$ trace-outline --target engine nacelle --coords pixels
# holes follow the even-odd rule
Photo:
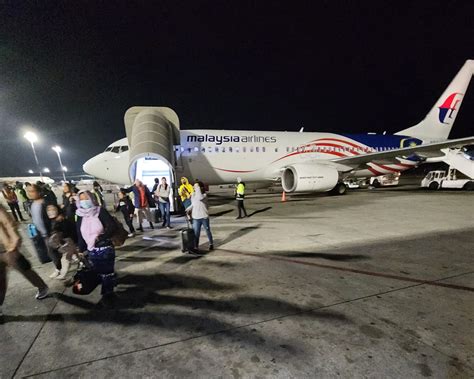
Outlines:
[[[284,191],[288,193],[295,192],[323,192],[332,190],[338,182],[339,176],[338,171],[333,167],[326,165],[317,164],[313,165],[305,164],[296,164],[285,168],[282,174],[282,186]]]

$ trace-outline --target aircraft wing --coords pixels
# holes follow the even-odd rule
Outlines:
[[[421,158],[426,158],[435,155],[443,155],[440,150],[447,148],[460,148],[467,145],[474,144],[474,137],[467,137],[465,138],[449,140],[428,144],[418,145],[416,146],[366,154],[334,159],[331,161],[346,166],[355,167],[367,163],[373,162],[374,163],[388,163],[397,159],[395,158],[403,158],[415,154]]]

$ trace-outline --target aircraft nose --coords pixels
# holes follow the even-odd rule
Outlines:
[[[83,164],[83,171],[90,175],[95,176],[97,176],[97,169],[98,169],[97,165],[97,161],[96,157],[94,157],[90,159]]]

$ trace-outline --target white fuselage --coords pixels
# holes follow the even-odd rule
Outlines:
[[[318,133],[243,131],[189,130],[180,132],[181,145],[174,146],[177,174],[199,179],[209,184],[234,183],[237,176],[248,182],[273,180],[279,177],[282,169],[293,164],[319,161],[323,163],[334,159],[406,147],[412,144],[422,144],[420,140],[403,136],[383,135],[343,135],[331,133]],[[83,167],[86,172],[99,178],[122,184],[131,183],[130,170],[131,165],[127,139],[125,138],[110,145],[106,151],[89,160]],[[385,165],[370,163],[362,169],[350,172],[351,177],[368,177],[403,171],[416,165],[414,161],[402,160],[397,164],[389,164]]]

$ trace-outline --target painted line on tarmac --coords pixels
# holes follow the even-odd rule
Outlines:
[[[371,271],[362,270],[323,264],[282,257],[268,254],[249,253],[217,248],[216,250],[232,254],[266,259],[286,262],[303,265],[329,269],[340,271],[385,278],[414,283],[441,287],[459,290],[474,292],[474,288],[465,286],[439,282],[440,280],[444,280],[448,278],[437,279],[432,281],[401,276]]]

